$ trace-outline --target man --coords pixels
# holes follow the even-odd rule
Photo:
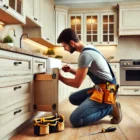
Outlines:
[[[115,84],[116,84],[116,81],[114,75],[107,62],[100,52],[94,47],[90,45],[86,45],[81,41],[79,39],[77,35],[71,28],[66,28],[68,29],[63,30],[59,36],[57,42],[62,44],[65,50],[71,53],[74,53],[75,51],[80,52],[80,54],[78,60],[78,68],[79,69],[75,70],[66,65],[61,69],[65,72],[69,72],[75,75],[75,78],[72,79],[63,77],[60,72],[59,75],[59,80],[66,84],[67,85],[77,88],[80,86],[87,74],[88,74],[91,79],[96,85],[101,84],[108,82]],[[114,124],[119,124],[122,119],[122,114],[120,105],[117,101],[115,105],[113,105],[102,103],[97,102],[90,99],[90,95],[86,92],[93,88],[94,87],[90,87],[92,88],[87,88],[74,93],[70,95],[69,100],[73,105],[77,105],[78,106],[71,115],[70,117],[70,121],[73,126],[78,127],[88,125],[99,120],[108,115],[112,116],[111,123]]]

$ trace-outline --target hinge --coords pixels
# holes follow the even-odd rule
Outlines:
[[[52,107],[53,110],[56,110],[56,104],[53,104]]]
[[[56,79],[56,73],[53,73],[52,76],[53,79]]]
[[[34,110],[38,109],[37,108],[36,104],[34,104],[33,107]]]

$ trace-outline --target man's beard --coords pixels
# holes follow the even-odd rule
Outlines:
[[[71,46],[72,45],[69,45],[70,51],[71,54],[76,51],[76,48]]]

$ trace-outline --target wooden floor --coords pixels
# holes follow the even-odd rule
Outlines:
[[[76,106],[71,105],[68,100],[64,101],[60,106],[60,113],[64,115],[66,119],[65,123],[66,125],[66,127],[64,131],[43,136],[40,137],[33,134],[33,128],[32,124],[30,124],[23,130],[16,135],[11,138],[10,140],[127,140],[125,139],[132,140],[140,140],[140,96],[120,96],[118,99],[121,103],[123,115],[123,119],[119,125],[116,125],[117,129],[115,132],[100,134],[98,134],[90,136],[80,137],[82,135],[87,134],[93,132],[100,131],[103,127],[105,128],[113,125],[110,124],[110,117],[108,116],[94,124],[95,125],[78,128],[73,128],[70,123],[69,120],[69,116],[71,113],[76,107]]]

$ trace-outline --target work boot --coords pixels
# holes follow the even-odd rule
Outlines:
[[[109,115],[112,116],[111,123],[114,124],[119,124],[120,123],[122,119],[122,115],[121,106],[119,102],[116,102],[113,106],[113,110],[111,114]]]

